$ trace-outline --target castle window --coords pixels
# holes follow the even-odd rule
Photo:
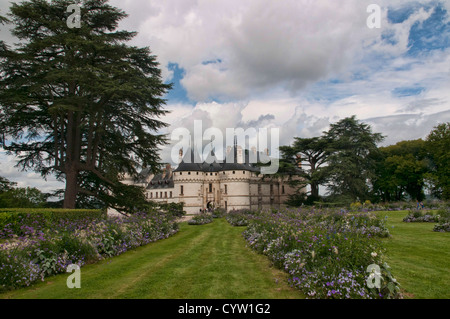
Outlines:
[[[160,192],[160,198],[163,198],[163,192]]]
[[[235,174],[235,171],[233,171],[233,174]]]
[[[156,198],[158,198],[158,192],[154,193],[156,194]]]
[[[184,195],[184,192],[183,194],[184,188],[182,184],[180,187],[180,195]]]
[[[182,172],[180,172],[180,175],[182,175]]]
[[[210,183],[209,186],[209,193],[213,192],[212,191],[212,183]]]
[[[199,175],[199,172],[196,172],[196,175]]]
[[[167,198],[167,192],[165,192],[165,198]]]
[[[153,198],[153,193],[151,191],[150,196],[150,198]]]
[[[271,184],[270,187],[270,193],[273,194],[273,184]]]
[[[285,189],[283,184],[282,189],[282,194],[285,194]]]
[[[224,185],[225,187],[224,193],[227,194],[227,185]]]
[[[243,174],[245,174],[245,171],[243,171]]]
[[[170,191],[170,198],[172,198],[172,191]]]
[[[224,202],[225,206],[225,211],[227,211],[227,201]]]
[[[188,175],[191,175],[191,172],[188,172]]]

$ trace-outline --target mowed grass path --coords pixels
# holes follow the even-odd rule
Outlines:
[[[405,298],[424,299],[450,299],[450,233],[433,232],[435,223],[406,223],[401,220],[409,213],[406,211],[400,211],[396,212],[382,212],[376,213],[382,216],[388,216],[387,223],[392,236],[384,241],[385,246],[387,250],[388,263],[392,268],[392,272],[394,276],[399,282],[405,293]]]
[[[301,292],[288,286],[287,274],[270,266],[270,262],[265,256],[257,254],[245,246],[245,242],[241,234],[244,228],[231,226],[223,219],[216,219],[213,223],[199,226],[181,223],[179,232],[170,238],[147,245],[93,265],[88,265],[81,268],[81,289],[68,289],[66,283],[69,273],[51,277],[32,287],[1,294],[0,298],[67,299],[105,299],[109,298],[122,299],[130,298],[143,299],[147,298],[156,299],[275,299],[280,298],[285,299],[302,298]]]

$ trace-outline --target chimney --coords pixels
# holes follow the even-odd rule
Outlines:
[[[251,149],[251,153],[249,153],[249,163],[253,164],[258,162],[258,157],[257,150],[255,146],[252,146]]]
[[[170,179],[172,176],[172,171],[171,164],[167,164],[165,169],[167,177],[168,178]]]
[[[226,155],[227,156],[231,151],[232,147],[231,146],[227,146]]]
[[[243,150],[241,146],[237,146],[237,163],[241,164],[244,163],[243,152]]]

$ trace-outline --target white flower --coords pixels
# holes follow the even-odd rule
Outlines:
[[[377,255],[377,253],[376,252],[372,252],[371,255],[372,257],[376,257]]]

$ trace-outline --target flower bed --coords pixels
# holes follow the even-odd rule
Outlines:
[[[48,228],[52,228],[62,220],[66,222],[73,221],[92,221],[106,218],[106,211],[102,210],[91,210],[79,209],[75,210],[65,209],[34,209],[20,208],[16,209],[2,208],[0,211],[0,239],[9,238],[16,236],[24,236],[33,232],[42,231]]]
[[[414,210],[406,216],[403,220],[403,222],[427,222],[438,223],[434,226],[433,231],[438,232],[450,232],[450,210],[448,207],[445,209],[440,209],[434,214],[431,212],[426,212],[419,210]]]
[[[27,226],[25,233],[21,238],[14,234],[0,245],[0,290],[7,290],[30,285],[39,280],[44,280],[45,277],[66,271],[67,266],[71,264],[77,264],[81,266],[88,263],[93,263],[102,259],[118,255],[128,250],[171,236],[178,231],[178,226],[173,216],[157,213],[148,214],[140,213],[127,217],[115,217],[106,219],[80,219],[72,220],[62,219],[55,221],[52,227],[43,228],[41,225]]]
[[[403,220],[403,222],[431,222],[435,223],[439,222],[439,215],[435,215],[431,212],[418,210],[414,210],[406,216]]]
[[[188,222],[189,225],[202,225],[207,224],[213,222],[213,218],[212,214],[207,213],[203,213],[198,215],[197,215],[190,219]]]
[[[226,215],[226,219],[231,225],[236,226],[247,226],[249,222],[249,218],[250,220],[256,213],[246,209],[241,209],[239,210],[235,210],[231,211]]]
[[[450,232],[450,221],[442,221],[434,226],[433,231],[438,232]]]
[[[290,281],[292,285],[299,289],[310,298],[400,298],[399,286],[389,271],[389,267],[385,262],[384,251],[379,238],[389,236],[389,232],[383,220],[371,214],[351,214],[344,212],[326,211],[285,210],[277,212],[260,212],[247,219],[249,225],[243,234],[250,247],[260,253],[267,255],[274,265],[284,270],[290,274]],[[369,288],[367,282],[371,275],[367,270],[370,265],[377,265],[380,275],[380,287]]]
[[[433,231],[440,232],[450,232],[450,208],[447,207],[446,209],[441,209],[437,211],[436,215],[439,216],[439,223],[435,225]]]

